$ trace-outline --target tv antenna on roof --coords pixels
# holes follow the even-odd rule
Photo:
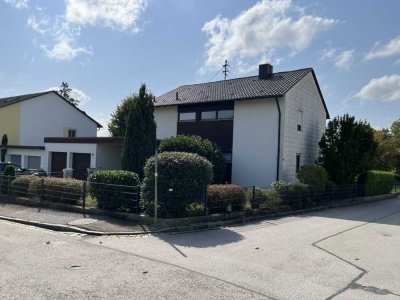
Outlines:
[[[221,67],[223,67],[223,71],[222,71],[224,74],[224,80],[226,80],[228,76],[228,72],[229,74],[230,72],[228,69],[228,67],[230,67],[227,61],[228,60],[225,60],[225,64]]]

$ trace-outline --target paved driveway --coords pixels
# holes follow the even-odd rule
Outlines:
[[[0,298],[45,298],[182,299],[387,299],[400,299],[400,199],[394,199],[350,207],[327,210],[311,214],[210,231],[172,235],[168,234],[139,237],[93,237],[56,233],[0,221]]]

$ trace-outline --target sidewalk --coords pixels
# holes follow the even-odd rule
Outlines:
[[[44,228],[61,231],[70,231],[84,233],[101,235],[114,234],[133,234],[131,235],[145,234],[157,231],[156,227],[135,223],[134,221],[117,219],[105,216],[85,214],[63,211],[37,207],[31,207],[22,205],[0,202],[0,220],[6,220],[31,225],[38,226]]]

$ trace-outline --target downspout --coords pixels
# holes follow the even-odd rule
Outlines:
[[[280,148],[281,130],[281,111],[279,103],[278,97],[275,97],[276,104],[278,109],[278,137],[277,156],[277,160],[276,177],[276,181],[279,181],[280,167]]]

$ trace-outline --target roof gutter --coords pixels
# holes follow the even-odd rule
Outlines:
[[[275,99],[278,111],[278,137],[277,154],[277,158],[276,177],[276,181],[279,181],[280,169],[280,151],[281,133],[281,111],[278,97],[275,97]]]

